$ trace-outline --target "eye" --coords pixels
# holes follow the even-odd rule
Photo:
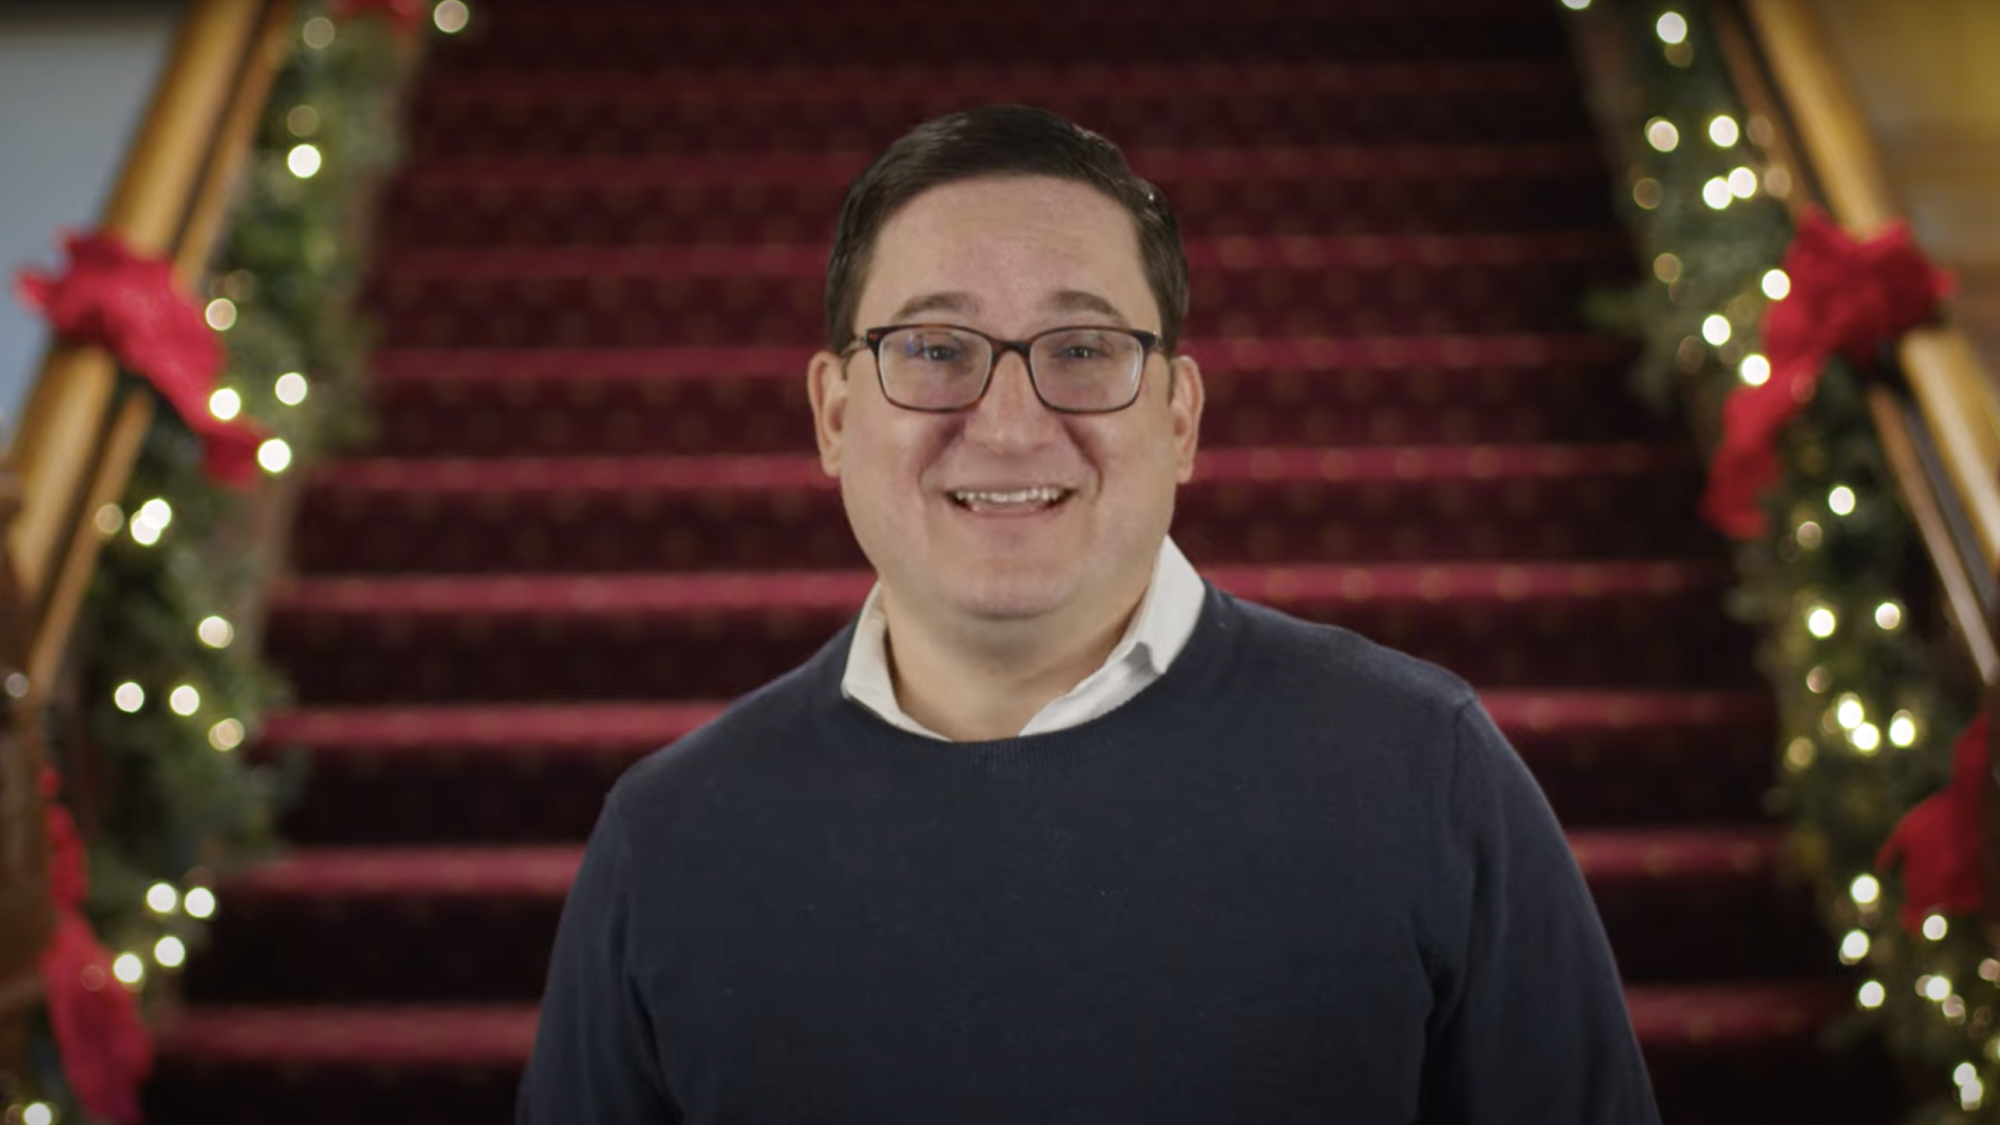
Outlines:
[[[960,362],[968,351],[963,340],[953,334],[923,333],[913,334],[900,341],[899,351],[908,360],[926,364],[948,365]]]
[[[1126,358],[1131,343],[1126,338],[1097,331],[1077,331],[1044,338],[1038,345],[1038,352],[1046,361],[1074,368],[1093,368],[1121,361]]]

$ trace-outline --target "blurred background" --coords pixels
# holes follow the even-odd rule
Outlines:
[[[475,1122],[509,1115],[557,915],[601,797],[620,771],[810,654],[850,618],[872,579],[812,453],[803,370],[820,337],[825,250],[846,184],[885,143],[939,112],[1003,100],[1042,104],[1110,137],[1178,211],[1194,278],[1185,345],[1210,375],[1203,456],[1173,534],[1211,582],[1430,658],[1471,679],[1561,816],[1613,940],[1667,1123],[2000,1121],[2000,960],[1989,937],[1986,693],[1999,676],[2000,396],[2000,7],[1983,0],[1192,0],[684,3],[500,0],[0,2],[0,259],[20,288],[0,324],[0,1121]]]

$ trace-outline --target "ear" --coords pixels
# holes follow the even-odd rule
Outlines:
[[[1168,405],[1176,458],[1176,480],[1181,483],[1187,483],[1192,477],[1199,440],[1199,428],[1205,402],[1205,392],[1199,367],[1194,357],[1179,354],[1170,360],[1169,399]]]
[[[845,361],[836,353],[823,349],[812,355],[808,369],[808,392],[814,420],[816,439],[823,470],[830,477],[839,478],[844,440],[845,411],[849,386]]]

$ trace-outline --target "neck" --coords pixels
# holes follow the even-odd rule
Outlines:
[[[1012,738],[1049,702],[1068,692],[1100,667],[1115,648],[1145,592],[1144,586],[1104,614],[1094,615],[1065,629],[1054,629],[1048,620],[973,623],[963,628],[940,627],[899,606],[892,590],[884,589],[883,607],[888,625],[888,658],[898,702],[905,712],[927,728],[954,741],[984,741]]]

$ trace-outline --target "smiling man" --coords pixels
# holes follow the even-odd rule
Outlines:
[[[1204,374],[1176,345],[1188,298],[1186,262],[1168,205],[1105,140],[1039,110],[996,106],[932,121],[897,141],[854,182],[842,212],[827,277],[828,344],[807,373],[821,457],[880,581],[853,624],[806,664],[628,773],[608,799],[562,921],[518,1118],[525,1123],[1263,1123],[1625,1125],[1657,1121],[1611,957],[1583,881],[1538,789],[1461,680],[1349,633],[1243,603],[1205,584],[1167,536],[1177,486],[1193,472]]]

